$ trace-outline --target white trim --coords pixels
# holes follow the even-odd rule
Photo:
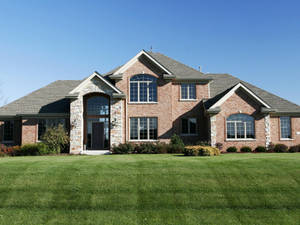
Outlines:
[[[119,94],[123,93],[115,87],[99,74],[96,72],[95,72],[92,74],[86,79],[82,82],[68,94],[73,94],[80,91],[89,81],[95,77],[97,77],[107,85]]]
[[[145,141],[152,142],[158,141],[158,117],[130,117],[129,120],[129,141],[132,142],[147,142]],[[142,118],[146,118],[147,120],[147,139],[140,139],[140,119]],[[131,124],[130,122],[132,118],[136,118],[138,122],[137,132],[138,136],[138,139],[131,139]],[[152,118],[156,118],[156,123],[157,135],[157,139],[150,139],[150,119]]]
[[[171,75],[173,74],[162,65],[158,62],[150,55],[146,52],[147,51],[142,50],[135,56],[131,59],[125,64],[123,66],[113,73],[113,75],[118,74],[122,74],[124,72],[131,66],[136,62],[141,55],[145,55],[147,57],[159,67],[167,73],[167,74]]]
[[[212,106],[210,108],[220,107],[227,99],[233,95],[238,88],[243,88],[244,90],[267,108],[271,108],[270,106],[261,99],[254,93],[249,89],[241,83],[238,83],[238,84],[218,101]]]
[[[158,103],[158,96],[157,81],[157,77],[150,75],[148,76],[151,76],[155,78],[156,80],[156,101],[151,101],[149,100],[150,96],[149,88],[149,84],[153,83],[153,81],[131,81],[130,79],[135,76],[139,76],[139,74],[132,76],[129,80],[129,104],[133,103],[136,104],[150,104],[154,103],[154,104]],[[147,101],[140,101],[140,87],[141,83],[146,83],[147,85]],[[136,83],[137,85],[137,101],[131,101],[131,87],[132,83]],[[142,73],[141,75],[143,75]]]

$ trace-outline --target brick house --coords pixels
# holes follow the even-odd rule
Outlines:
[[[259,145],[268,146],[271,142],[289,145],[300,144],[300,106],[267,92],[228,74],[204,74],[166,56],[159,53],[148,52],[143,50],[125,64],[103,75],[95,72],[84,80],[58,80],[28,95],[0,108],[0,142],[4,144],[15,145],[38,142],[40,138],[48,127],[62,123],[70,134],[70,153],[75,154],[85,153],[90,154],[107,152],[113,144],[128,142],[167,141],[175,133],[181,136],[185,143],[195,143],[201,140],[210,141],[212,145],[222,142],[225,148],[234,145],[238,147],[246,145],[254,147]]]

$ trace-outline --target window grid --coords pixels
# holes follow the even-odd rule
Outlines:
[[[146,75],[142,74],[141,75],[137,75],[132,77],[130,80],[130,102],[157,102],[157,78],[154,77],[150,75]]]
[[[65,128],[65,119],[61,118],[56,118],[58,119],[39,119],[38,124],[38,140],[41,140],[41,138],[48,128],[55,127],[56,127],[60,124],[62,124]]]
[[[195,100],[196,98],[196,84],[194,83],[182,83],[181,86],[181,99],[184,100]]]
[[[227,139],[255,139],[255,135],[254,118],[248,115],[244,114],[234,114],[227,118],[226,124],[227,130]]]
[[[180,121],[182,121],[182,134],[187,135],[192,135],[197,134],[197,119],[195,118],[184,118]]]
[[[281,138],[284,139],[291,139],[291,122],[290,117],[286,117],[286,116],[284,117],[280,117],[280,124]]]
[[[157,140],[157,118],[153,117],[137,117],[133,118],[130,118],[130,140]]]
[[[3,139],[3,141],[13,141],[13,135],[14,121],[12,120],[6,120],[8,121],[4,121]]]

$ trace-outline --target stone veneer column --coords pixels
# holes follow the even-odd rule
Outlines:
[[[266,143],[266,147],[268,147],[270,145],[271,141],[271,132],[270,119],[270,115],[266,115],[264,118],[265,125],[265,129]]]
[[[70,108],[70,153],[73,154],[79,154],[83,148],[83,97],[79,95],[78,99],[74,100],[71,101]]]
[[[111,145],[118,144],[122,142],[122,133],[123,135],[122,128],[122,115],[123,109],[122,104],[122,100],[118,99],[111,99],[111,112],[110,110],[111,116],[111,124],[110,137]]]
[[[210,136],[211,146],[215,147],[216,145],[216,132],[217,134],[216,125],[216,115],[211,115],[210,118]]]

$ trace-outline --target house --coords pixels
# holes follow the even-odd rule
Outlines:
[[[62,123],[70,134],[70,153],[74,154],[87,153],[103,153],[111,148],[115,144],[127,142],[142,142],[169,141],[171,136],[175,133],[181,136],[185,143],[195,143],[201,140],[209,140],[211,144],[222,143],[225,148],[233,145],[240,147],[245,145],[255,147],[259,145],[268,146],[271,142],[292,145],[300,143],[300,106],[276,96],[228,74],[206,74],[191,68],[162,54],[142,50],[125,64],[103,75],[95,72],[84,80],[58,80],[28,95],[0,108],[1,133],[0,142],[4,144],[17,145],[38,142],[47,128]]]

